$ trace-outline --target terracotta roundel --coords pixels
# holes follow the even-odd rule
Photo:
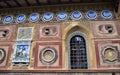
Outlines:
[[[0,64],[5,60],[6,54],[5,50],[2,48],[0,48]]]
[[[45,13],[43,16],[43,20],[45,21],[49,21],[53,19],[53,13],[49,12]]]
[[[45,52],[44,50],[42,57],[43,55],[43,60],[47,62],[49,62],[53,60],[55,56],[54,52],[51,50],[46,50]]]
[[[26,20],[26,16],[23,14],[21,14],[17,16],[16,21],[19,23],[21,23],[25,21]]]
[[[72,19],[77,20],[81,19],[82,17],[82,13],[78,11],[74,11],[73,13],[72,11],[71,17]]]
[[[55,48],[51,47],[46,47],[42,49],[40,53],[40,57],[39,55],[40,60],[42,63],[47,65],[48,63],[49,65],[54,63],[56,61],[57,57],[57,53]]]
[[[118,56],[118,50],[117,52],[116,48],[112,47],[107,47],[109,48],[105,48],[102,54],[105,60],[111,62],[113,62],[117,60]]]
[[[97,13],[95,11],[91,10],[87,12],[86,16],[90,19],[95,19],[97,17]]]
[[[34,22],[38,21],[39,19],[39,14],[37,13],[32,13],[29,17],[29,21]]]
[[[102,17],[106,19],[110,19],[112,16],[112,15],[111,11],[107,10],[103,10],[101,13]]]
[[[60,20],[64,20],[68,18],[66,17],[68,17],[66,12],[59,12],[57,15],[57,19]]]
[[[11,23],[13,20],[13,16],[9,15],[4,18],[4,23]]]

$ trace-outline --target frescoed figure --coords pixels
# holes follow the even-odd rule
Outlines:
[[[28,50],[28,45],[18,45],[17,47],[16,54],[16,58],[27,58],[28,54],[27,52]]]
[[[15,47],[14,55],[12,61],[12,63],[15,65],[19,65],[19,63],[22,64],[26,65],[24,64],[28,65],[30,61],[30,46],[31,42],[29,41],[24,41],[20,42],[22,41],[17,41]]]

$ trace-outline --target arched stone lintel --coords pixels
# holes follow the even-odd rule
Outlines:
[[[64,26],[63,31],[63,40],[66,40],[70,33],[74,32],[75,31],[80,31],[86,34],[88,36],[86,37],[91,37],[92,38],[93,37],[92,34],[90,27],[90,23],[86,22],[79,21],[81,22],[71,22],[67,23],[67,26]]]

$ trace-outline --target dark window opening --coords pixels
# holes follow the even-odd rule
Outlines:
[[[70,41],[70,64],[71,62],[70,66],[71,64],[71,69],[87,69],[88,67],[87,59],[86,48],[86,44],[85,40],[82,36],[78,35],[76,35],[72,37]]]

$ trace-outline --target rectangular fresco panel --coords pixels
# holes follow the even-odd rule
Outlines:
[[[19,63],[24,64],[29,64],[30,60],[30,49],[31,41],[19,41],[17,42],[16,43],[14,53],[14,55],[12,61],[13,64],[21,64]]]
[[[21,41],[26,40],[32,40],[33,32],[33,27],[19,27],[18,30],[17,36],[17,40]]]

